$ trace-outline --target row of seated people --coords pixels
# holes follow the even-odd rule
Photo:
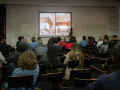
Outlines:
[[[54,65],[55,64],[60,64],[59,61],[59,60],[56,54],[55,49],[53,46],[48,46],[51,48],[48,48],[48,54],[44,56],[40,59],[38,63],[37,62],[36,60],[36,56],[33,51],[29,51],[28,49],[28,43],[26,42],[21,42],[19,45],[19,49],[20,51],[18,53],[13,55],[8,59],[7,63],[8,67],[10,65],[11,68],[8,69],[11,69],[7,71],[7,76],[11,76],[11,75],[15,76],[22,75],[33,75],[35,79],[34,78],[34,83],[39,73],[38,65],[37,64],[39,63],[44,64],[50,63]],[[98,78],[98,80],[93,83],[88,85],[87,88],[87,90],[94,90],[99,89],[97,90],[101,89],[99,90],[106,88],[106,90],[114,90],[112,89],[108,89],[111,87],[107,87],[108,81],[111,85],[112,84],[113,87],[117,89],[119,86],[118,84],[118,87],[114,86],[115,84],[114,85],[113,81],[118,83],[120,82],[119,79],[118,74],[119,76],[119,71],[113,73],[108,76],[102,76]],[[79,66],[81,66],[81,68],[82,68],[84,61],[83,53],[82,53],[78,44],[77,43],[73,43],[71,49],[71,50],[67,55],[65,60],[64,63],[65,64],[67,65],[69,63],[66,63],[70,60],[74,61],[75,60],[79,60]],[[119,68],[119,62],[120,58],[119,60],[120,49],[120,45],[116,45],[114,48],[113,53],[113,59],[117,68]],[[69,70],[67,66],[65,74],[65,80],[68,80],[70,76],[70,68]],[[3,89],[7,87],[7,83],[3,85]],[[13,73],[8,72],[10,71],[13,71]],[[18,66],[20,68],[15,68]],[[11,63],[15,63],[13,64],[11,65]],[[114,77],[111,79],[109,78]],[[26,51],[27,49],[28,51]],[[75,67],[74,69],[76,69]],[[105,81],[106,79],[106,83]],[[100,85],[99,83],[100,81]],[[51,52],[53,53],[50,53]],[[107,79],[108,78],[110,79]]]

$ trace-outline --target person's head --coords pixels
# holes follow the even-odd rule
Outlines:
[[[21,41],[23,37],[21,35],[20,37],[19,35],[18,40]]]
[[[36,40],[35,36],[34,38],[33,36],[31,39],[32,42],[35,42]]]
[[[103,44],[108,44],[108,41],[105,39],[103,39]]]
[[[24,38],[23,36],[22,41],[27,42],[27,38],[25,36]]]
[[[57,37],[58,41],[61,41],[61,38],[59,37]]]
[[[34,52],[30,50],[29,50],[27,51],[26,51],[19,56],[18,63],[17,63],[19,68],[20,67],[23,69],[33,70],[37,68],[37,63],[36,56]]]
[[[117,35],[113,35],[112,38],[115,39],[117,38]]]
[[[72,45],[69,55],[69,60],[70,60],[74,61],[79,60],[79,65],[82,66],[83,66],[84,61],[84,57],[82,52],[80,48],[78,43],[74,42]]]
[[[53,45],[53,43],[52,39],[49,39],[48,42],[48,47],[52,45]]]
[[[113,55],[113,60],[115,64],[116,67],[120,69],[120,44],[119,44],[115,45],[115,46],[112,53]]]
[[[70,39],[70,43],[72,43],[76,42],[76,37],[75,36],[71,36]]]
[[[4,37],[3,39],[3,36],[0,36],[0,41],[3,41]]]
[[[42,37],[38,37],[37,40],[40,40],[41,38]]]
[[[4,35],[3,40],[5,43],[7,38],[5,36]]]
[[[57,38],[53,38],[53,42],[54,44],[58,44],[58,39]]]
[[[25,52],[24,51],[28,50],[29,44],[27,42],[23,42],[23,41],[19,43],[18,47],[19,51]]]
[[[42,40],[40,38],[38,41],[38,44],[43,44]]]
[[[86,36],[83,36],[83,40],[86,40]]]
[[[108,42],[109,39],[107,35],[104,35],[104,40],[105,38]]]
[[[104,40],[103,39],[103,37],[100,37],[100,41]]]

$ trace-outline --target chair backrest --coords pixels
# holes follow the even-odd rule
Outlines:
[[[33,75],[29,75],[25,76],[9,76],[8,79],[8,87],[10,88],[14,88],[27,87],[25,88],[29,87],[32,87],[33,85]]]
[[[73,81],[75,77],[76,78],[85,79],[90,79],[91,77],[91,69],[89,67],[88,69],[84,69],[72,70],[70,72],[70,80]]]
[[[91,67],[89,66],[92,64],[94,64],[95,60],[95,58],[84,58],[84,62],[83,66]]]
[[[77,61],[68,61],[68,68],[74,68],[78,67],[79,63],[78,59]]]
[[[74,78],[74,86],[81,87],[86,87],[88,84],[93,82],[97,80],[98,79],[82,79]]]

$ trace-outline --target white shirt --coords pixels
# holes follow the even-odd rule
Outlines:
[[[102,43],[103,45],[103,41],[99,41],[96,46],[97,48],[101,46]]]

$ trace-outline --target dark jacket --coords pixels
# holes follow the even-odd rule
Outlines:
[[[6,42],[0,42],[0,49],[5,50],[3,49],[7,49],[8,46],[7,46]]]
[[[119,70],[117,71],[116,71],[112,73],[107,76],[102,75],[98,78],[97,79],[97,80],[92,83],[88,84],[88,87],[87,85],[86,90],[120,90],[120,70]]]
[[[6,65],[8,66],[10,63],[14,63],[17,68],[17,64],[19,56],[24,52],[19,51],[18,53],[11,55],[7,61]]]
[[[57,51],[57,53],[62,53],[63,51],[62,50],[62,46],[57,45],[59,44],[55,44],[53,45]]]

